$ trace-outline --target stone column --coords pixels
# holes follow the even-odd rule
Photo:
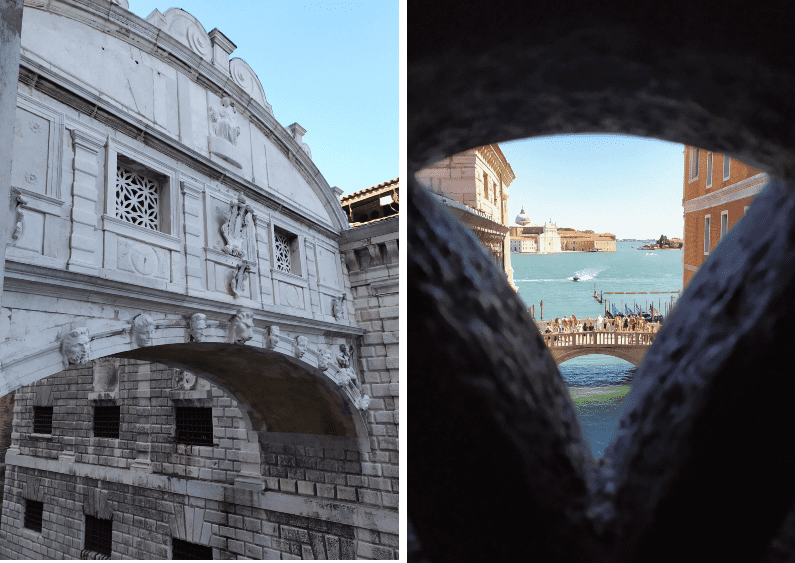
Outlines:
[[[74,152],[73,167],[74,171],[72,217],[72,231],[70,239],[70,257],[67,264],[68,270],[91,274],[96,274],[98,270],[97,257],[100,250],[98,241],[95,233],[97,225],[96,202],[98,198],[97,181],[99,170],[97,159],[99,151],[104,144],[104,140],[79,129],[73,129],[72,133]]]
[[[8,225],[10,221],[11,177],[11,167],[13,155],[13,144],[19,70],[21,28],[22,24],[23,0],[6,0],[0,4],[0,225]],[[6,241],[2,240],[0,255],[0,299],[3,292]]]
[[[137,391],[129,393],[137,399],[135,426],[134,430],[136,438],[135,448],[136,458],[130,464],[130,469],[148,473],[152,471],[152,466],[150,453],[151,449],[150,423],[151,415],[150,364],[146,363],[138,366],[137,375],[127,377],[137,380]]]

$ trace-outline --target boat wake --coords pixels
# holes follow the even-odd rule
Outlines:
[[[599,269],[584,269],[576,272],[573,276],[566,278],[567,280],[574,281],[576,277],[578,279],[575,281],[587,281],[592,280],[596,278],[600,272],[604,271],[607,268],[603,268]]]

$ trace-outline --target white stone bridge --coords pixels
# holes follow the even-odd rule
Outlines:
[[[541,334],[545,342],[551,351],[557,365],[576,357],[592,354],[600,354],[612,356],[628,361],[637,367],[641,364],[646,352],[654,339],[655,334],[646,332],[593,331],[589,332],[559,333]]]

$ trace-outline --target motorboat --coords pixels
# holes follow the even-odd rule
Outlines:
[[[574,282],[580,281],[580,277],[575,275],[572,279],[572,281],[576,281]]]
[[[598,250],[594,248],[593,248],[588,251],[590,252],[598,252]]]

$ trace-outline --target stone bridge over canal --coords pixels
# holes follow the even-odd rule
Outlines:
[[[592,354],[600,354],[613,356],[627,361],[639,367],[654,338],[655,334],[644,332],[593,331],[589,332],[542,334],[544,341],[549,348],[557,365],[576,357]]]

